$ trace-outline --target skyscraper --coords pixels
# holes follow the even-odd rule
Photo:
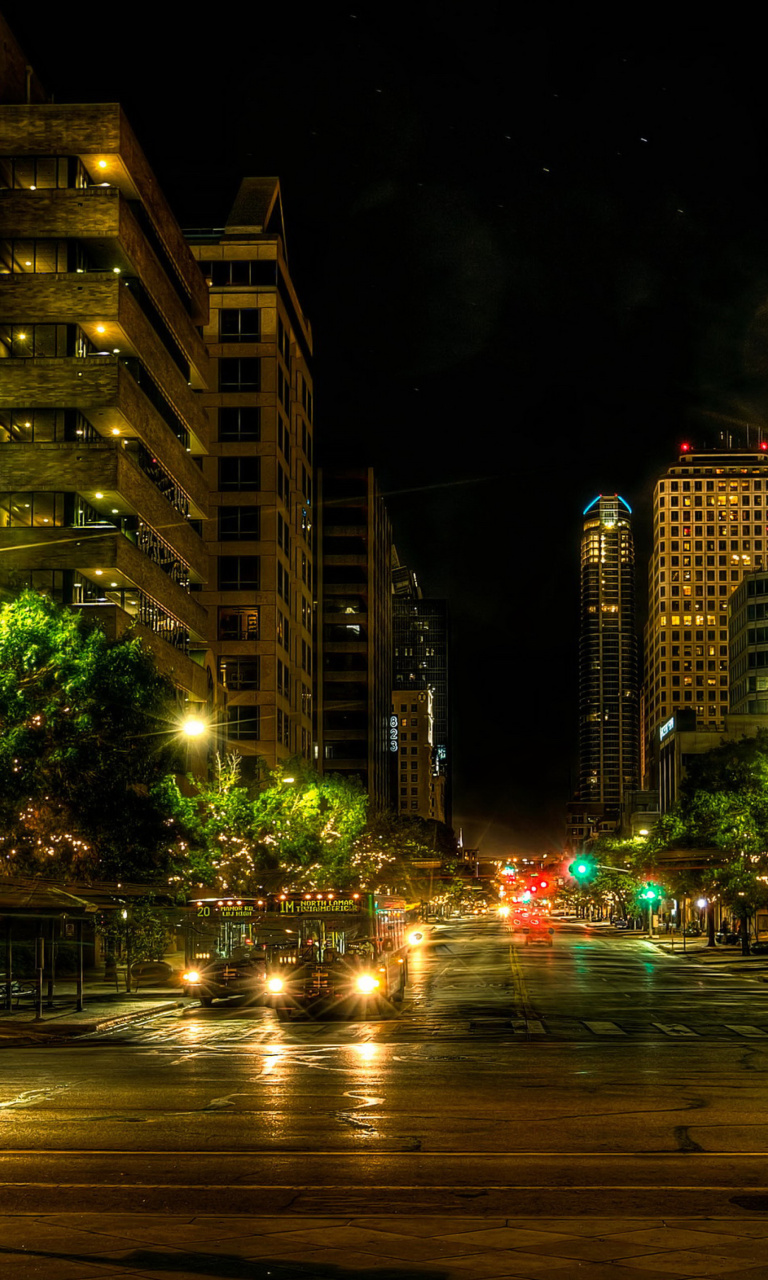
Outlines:
[[[393,559],[393,604],[394,692],[403,694],[432,690],[433,787],[435,797],[440,796],[440,813],[431,814],[450,824],[452,819],[451,754],[449,694],[449,624],[447,601],[439,599],[425,599],[414,573],[401,564],[395,552]]]
[[[638,787],[639,766],[637,641],[635,627],[635,593],[634,550],[629,505],[618,495],[599,495],[586,507],[581,545],[581,616],[579,658],[579,698],[580,732],[579,800],[618,823],[625,794]]]
[[[250,771],[261,762],[270,768],[295,755],[312,756],[313,544],[313,455],[312,336],[289,274],[280,186],[278,178],[245,178],[224,229],[189,231],[188,239],[209,286],[210,319],[203,333],[211,359],[210,390],[201,395],[212,427],[210,456],[202,464],[210,495],[211,515],[203,534],[210,561],[209,581],[199,597],[210,616],[210,633],[219,679],[228,691],[225,736]]]
[[[323,469],[318,472],[319,525],[317,567],[319,610],[316,693],[317,703],[318,770],[359,778],[368,792],[372,811],[388,809],[391,799],[391,778],[389,728],[392,685],[392,610],[391,577],[392,539],[390,521],[371,468]]]
[[[694,712],[696,727],[722,731],[729,703],[728,600],[747,572],[765,567],[768,542],[768,452],[760,448],[753,452],[695,452],[684,445],[677,462],[657,481],[654,497],[653,549],[649,567],[649,606],[645,648],[644,774],[655,782],[660,730],[679,708]]]

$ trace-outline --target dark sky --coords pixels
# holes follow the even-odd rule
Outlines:
[[[651,481],[674,460],[681,439],[712,445],[722,431],[765,422],[768,384],[768,248],[765,208],[768,112],[761,41],[718,11],[717,22],[676,25],[635,7],[613,25],[539,6],[534,20],[505,3],[319,4],[309,9],[228,3],[215,30],[213,6],[200,29],[182,27],[183,8],[138,2],[103,22],[47,6],[44,24],[26,2],[2,7],[42,80],[59,100],[121,101],[183,226],[222,226],[243,174],[279,174],[283,185],[290,266],[315,333],[317,432],[321,455],[372,463],[380,474],[401,555],[416,569],[427,594],[448,597],[452,611],[457,825],[489,852],[553,848],[562,837],[562,811],[575,778],[578,556],[582,509],[599,492],[622,492],[635,511],[640,613],[644,611]]]

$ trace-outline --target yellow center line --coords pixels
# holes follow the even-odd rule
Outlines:
[[[510,938],[509,949],[509,957],[513,986],[515,1007],[517,1016],[527,1022],[536,1017],[525,983],[518,953],[517,948]],[[530,1035],[526,1028],[526,1036]]]

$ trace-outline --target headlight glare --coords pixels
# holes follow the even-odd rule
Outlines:
[[[183,981],[187,983],[194,984],[201,982],[201,975],[198,971],[193,969],[183,974]]]
[[[362,974],[356,980],[356,987],[358,991],[364,994],[369,994],[375,990],[379,985],[379,981],[370,974]]]
[[[279,977],[270,977],[267,982],[267,988],[270,992],[275,993],[281,992],[284,987],[283,979]]]

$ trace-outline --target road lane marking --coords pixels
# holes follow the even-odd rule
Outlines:
[[[652,1025],[656,1027],[670,1037],[698,1037],[698,1033],[687,1026],[683,1024],[663,1024],[659,1022],[653,1022]]]
[[[626,1032],[615,1023],[610,1021],[590,1021],[584,1020],[584,1025],[596,1035],[626,1035]]]
[[[768,1033],[765,1031],[755,1026],[743,1024],[724,1024],[729,1030],[733,1031],[742,1036],[755,1038],[758,1037],[765,1037]]]

